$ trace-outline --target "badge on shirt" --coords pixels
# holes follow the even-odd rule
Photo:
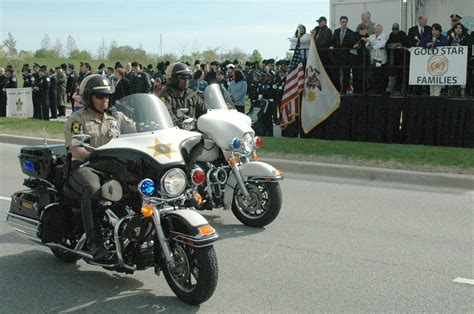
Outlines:
[[[17,80],[15,79],[17,78],[13,77],[12,80],[14,82]]]
[[[81,130],[81,123],[78,121],[74,121],[73,123],[72,121],[71,129],[71,133],[74,134],[80,134]]]
[[[49,83],[50,79],[49,76],[48,78],[47,76],[46,81],[48,81]]]
[[[112,121],[112,126],[115,128],[119,127],[118,126],[118,122],[115,120]]]

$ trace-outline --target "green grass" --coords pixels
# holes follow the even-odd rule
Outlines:
[[[468,170],[469,173],[474,172],[474,149],[464,148],[444,147],[440,147],[417,145],[409,145],[374,143],[341,141],[333,141],[313,139],[287,138],[273,138],[269,137],[265,139],[265,144],[261,151],[268,154],[285,156],[292,155],[311,157],[318,157],[325,161],[350,161],[364,164],[364,161],[370,162],[370,165],[388,165],[392,164],[396,167],[409,168],[420,166],[424,168],[439,167],[445,167],[462,170]]]
[[[375,143],[319,140],[315,139],[283,138],[276,138],[266,137],[264,146],[260,151],[263,156],[283,157],[288,159],[305,160],[373,166],[430,171],[452,172],[457,173],[474,174],[474,149],[415,145],[407,145]],[[42,137],[45,131],[47,138],[63,139],[64,122],[54,121],[43,121],[31,119],[0,118],[0,134],[14,134],[27,136]]]
[[[46,138],[63,139],[64,137],[64,122],[58,121],[43,121],[35,119],[4,118],[0,118],[0,134],[10,134],[26,136],[41,137],[46,136]]]

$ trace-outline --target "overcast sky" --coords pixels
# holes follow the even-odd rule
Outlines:
[[[308,31],[316,25],[315,20],[322,15],[329,16],[329,0],[252,0],[181,0],[177,1],[145,0],[128,1],[118,0],[32,0],[28,1],[18,0],[0,0],[0,40],[4,40],[10,31],[16,39],[18,50],[35,50],[40,48],[40,42],[45,33],[49,35],[53,44],[58,37],[65,47],[67,35],[73,35],[79,48],[88,50],[95,54],[102,38],[108,43],[115,39],[119,45],[129,45],[136,48],[141,44],[148,53],[160,53],[160,34],[163,34],[163,53],[171,52],[180,55],[184,51],[188,54],[195,48],[201,51],[208,48],[223,47],[228,50],[237,47],[249,53],[258,48],[264,58],[284,58],[289,47],[287,38],[293,35],[297,25],[301,23],[307,27]]]

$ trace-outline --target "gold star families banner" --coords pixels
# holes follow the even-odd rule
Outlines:
[[[429,48],[415,47],[410,49],[410,61],[409,84],[412,85],[466,85],[468,46],[444,46],[442,47]]]
[[[340,107],[340,95],[334,86],[322,64],[318,53],[316,47],[314,36],[311,41],[305,72],[305,78],[301,112],[301,124],[305,133],[308,133],[322,122]]]
[[[32,88],[13,88],[11,89],[6,89],[7,95],[7,117],[17,117],[26,118],[33,117]]]

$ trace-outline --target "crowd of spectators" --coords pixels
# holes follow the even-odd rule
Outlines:
[[[323,16],[317,20],[318,24],[310,33],[315,37],[320,58],[337,90],[342,94],[350,92],[356,94],[364,94],[368,93],[394,95],[404,95],[408,92],[419,95],[428,93],[427,88],[420,86],[411,86],[408,91],[408,80],[410,56],[408,49],[412,47],[424,47],[430,49],[441,46],[456,46],[461,45],[469,47],[468,83],[468,92],[465,86],[455,86],[445,89],[448,96],[458,96],[463,97],[472,92],[473,68],[472,46],[474,42],[474,34],[463,25],[461,16],[454,14],[450,15],[451,23],[451,28],[445,32],[439,23],[434,23],[430,26],[427,25],[428,19],[420,15],[416,24],[405,33],[398,23],[392,23],[390,33],[384,29],[384,25],[372,21],[370,12],[364,10],[361,14],[361,22],[354,31],[348,28],[348,16],[340,16],[339,21],[340,27],[332,31],[327,25],[327,19]],[[290,39],[290,49],[294,49],[299,36],[302,55],[306,56],[310,39],[304,25],[298,25],[295,35]],[[430,86],[430,96],[439,96],[442,90],[442,86]]]

